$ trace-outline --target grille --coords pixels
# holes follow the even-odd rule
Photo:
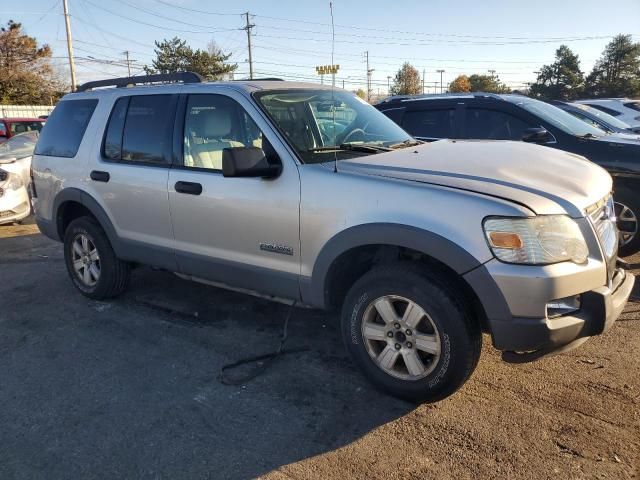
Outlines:
[[[587,209],[587,213],[595,231],[604,254],[608,269],[608,277],[610,281],[615,273],[618,247],[618,232],[617,230],[614,209],[613,198],[609,195]]]

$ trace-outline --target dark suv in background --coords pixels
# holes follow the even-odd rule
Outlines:
[[[543,145],[581,155],[606,169],[613,176],[615,205],[620,233],[620,251],[622,255],[629,255],[640,251],[640,238],[638,220],[640,216],[640,142],[609,135],[556,107],[544,102],[519,95],[502,95],[483,93],[457,94],[389,97],[375,106],[416,138],[427,141],[453,139],[519,140]],[[548,172],[554,174],[563,172]]]

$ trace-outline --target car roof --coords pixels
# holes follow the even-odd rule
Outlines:
[[[485,92],[470,92],[468,93],[455,93],[408,95],[400,95],[387,97],[378,103],[377,105],[402,103],[406,102],[421,101],[451,100],[462,99],[472,99],[489,100],[508,101],[515,102],[531,98],[526,96],[518,94],[500,94]]]
[[[309,89],[320,90],[331,90],[333,86],[307,82],[284,81],[276,79],[216,81],[196,83],[167,83],[121,87],[112,86],[67,94],[64,99],[77,98],[93,98],[103,96],[112,96],[114,92],[139,93],[137,92],[148,94],[165,92],[168,87],[188,87],[188,91],[201,90],[209,90],[211,86],[219,86],[233,89],[237,91],[243,91],[247,93],[252,93],[256,91],[267,90]],[[342,90],[336,86],[335,90]]]

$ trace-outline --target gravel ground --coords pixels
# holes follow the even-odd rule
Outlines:
[[[640,289],[612,330],[571,352],[523,366],[504,364],[485,336],[482,357],[473,377],[457,394],[437,404],[417,407],[375,392],[350,363],[342,347],[336,318],[318,311],[296,310],[290,325],[288,347],[307,349],[281,358],[257,379],[240,386],[224,386],[217,380],[221,366],[240,357],[273,350],[277,345],[286,306],[180,280],[173,275],[144,268],[136,270],[128,293],[113,302],[92,302],[74,291],[64,269],[61,246],[42,237],[33,224],[19,227],[0,226],[0,478],[86,478],[269,478],[273,479],[482,478],[638,478],[640,474]],[[629,259],[640,272],[640,257]]]

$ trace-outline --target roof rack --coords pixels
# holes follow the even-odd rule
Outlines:
[[[397,101],[412,101],[428,99],[465,98],[490,98],[501,99],[499,94],[483,92],[461,92],[457,93],[428,94],[406,95],[398,95],[387,97],[378,103],[383,103]]]
[[[181,72],[165,74],[156,74],[118,78],[103,80],[87,82],[77,87],[77,92],[82,92],[101,87],[105,87],[114,86],[120,88],[140,84],[180,82],[185,83],[200,83],[204,81],[203,77],[194,72],[187,71]]]

